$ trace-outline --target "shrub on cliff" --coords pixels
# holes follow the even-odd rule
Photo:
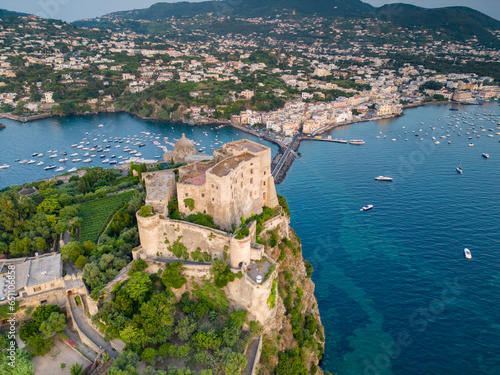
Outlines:
[[[216,258],[212,263],[210,270],[210,272],[214,278],[215,285],[220,288],[224,287],[230,282],[234,281],[235,275],[231,271],[227,264],[224,260]]]
[[[181,262],[173,262],[175,263],[167,264],[162,276],[162,282],[167,288],[172,287],[170,288],[178,289],[182,287],[187,281],[185,277],[181,274],[183,263]]]
[[[153,209],[151,206],[142,206],[138,213],[140,217],[149,217],[154,216]]]

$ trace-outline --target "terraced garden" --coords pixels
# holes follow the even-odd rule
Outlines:
[[[80,238],[81,242],[89,240],[95,242],[96,242],[103,231],[105,227],[116,211],[120,208],[133,197],[135,191],[129,191],[124,193],[110,196],[90,201],[83,204],[80,211],[80,215],[84,221],[81,229]]]

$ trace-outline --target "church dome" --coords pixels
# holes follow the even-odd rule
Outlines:
[[[191,155],[196,155],[197,153],[196,147],[192,141],[185,137],[185,135],[183,132],[181,139],[179,139],[176,143],[174,147],[174,157],[178,160],[184,161],[184,157]]]

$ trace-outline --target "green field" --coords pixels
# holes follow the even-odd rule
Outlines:
[[[122,207],[124,203],[129,201],[134,196],[134,191],[130,191],[125,193],[114,195],[83,203],[80,211],[80,215],[84,221],[81,229],[80,238],[81,242],[89,240],[95,242],[96,242],[107,224],[117,210]]]

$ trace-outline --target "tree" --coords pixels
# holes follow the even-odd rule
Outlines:
[[[128,295],[132,300],[140,302],[144,300],[145,296],[150,292],[152,286],[152,282],[148,274],[143,272],[135,272],[130,278],[125,288],[125,290]]]
[[[79,242],[73,241],[72,241],[67,244],[61,249],[62,258],[65,260],[71,260],[76,261],[80,255],[83,255],[84,251]]]
[[[222,288],[226,286],[230,282],[234,281],[235,275],[231,271],[227,264],[224,260],[216,258],[212,263],[212,265],[209,272],[213,275],[215,284],[217,287]]]
[[[66,326],[66,319],[65,315],[61,314],[62,313],[52,312],[48,319],[41,323],[40,328],[41,333],[46,337],[50,337],[54,335],[54,333],[62,331]]]
[[[15,358],[16,356],[15,367],[9,365],[10,360],[6,356],[8,355],[7,352],[3,352],[0,356],[0,374],[5,375],[34,375],[34,366],[31,360],[30,354],[26,351],[22,349],[16,349]]]
[[[33,356],[43,356],[49,352],[53,346],[53,339],[51,338],[45,338],[39,335],[31,337],[30,337],[27,342],[27,346],[31,349],[31,352]]]
[[[170,288],[178,289],[182,287],[187,281],[185,277],[181,273],[183,269],[183,262],[173,262],[175,263],[166,264],[165,269],[162,275],[162,281],[167,288],[172,287]]]
[[[115,360],[110,368],[109,367],[108,374],[111,375],[136,375],[137,373],[136,366],[139,360],[138,356],[135,352],[129,351],[123,351]]]
[[[141,359],[147,362],[151,362],[152,361],[156,358],[157,354],[157,351],[153,348],[146,348],[141,355]]]
[[[242,369],[244,369],[247,363],[247,360],[244,354],[231,351],[229,348],[224,348],[222,351],[222,367],[224,371],[225,375],[236,375],[240,374]]]
[[[83,369],[83,366],[79,363],[74,363],[70,368],[70,374],[73,375],[80,375]]]
[[[176,328],[176,332],[178,336],[181,341],[188,341],[197,328],[197,323],[193,321],[188,317],[185,317],[179,321]]]
[[[39,331],[40,324],[37,323],[33,321],[31,321],[26,323],[20,328],[19,332],[19,336],[21,340],[26,341],[31,337],[38,335]]]
[[[55,312],[60,313],[60,309],[58,306],[54,305],[41,305],[36,308],[32,315],[33,320],[40,325],[43,321],[47,320],[53,312]]]

